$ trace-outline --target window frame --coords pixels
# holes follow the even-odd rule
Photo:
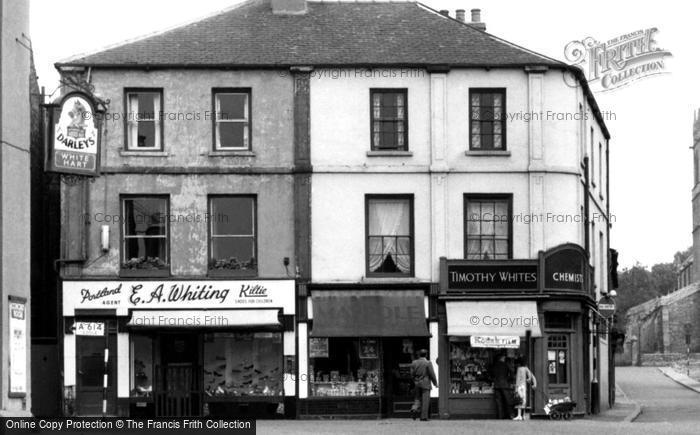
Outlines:
[[[502,87],[475,87],[469,88],[468,103],[468,125],[469,151],[499,152],[504,151],[508,151],[507,142],[507,118],[506,114],[507,106],[507,95],[506,88]],[[489,148],[485,148],[482,146],[476,149],[473,145],[472,134],[472,124],[474,121],[472,118],[472,94],[487,94],[489,93],[500,93],[502,97],[502,114],[500,122],[501,122],[501,140],[502,148],[497,148],[493,147]],[[494,124],[497,121],[493,120]],[[483,122],[481,119],[479,122]],[[481,131],[479,134],[482,135]]]
[[[166,208],[166,217],[170,216],[170,196],[167,194],[121,194],[119,198],[121,215],[120,232],[120,276],[166,277],[170,276],[171,266],[171,239],[170,218],[166,219],[166,233],[165,237],[166,241],[165,245],[166,255],[166,268],[160,269],[126,269],[122,267],[125,262],[126,246],[126,224],[125,201],[129,200],[145,198],[152,199],[161,199],[165,200]]]
[[[254,277],[258,276],[259,264],[259,260],[258,239],[259,235],[258,230],[258,199],[256,194],[211,194],[207,196],[207,213],[210,218],[207,227],[207,274],[210,276],[241,276]],[[213,220],[212,216],[213,204],[213,200],[218,198],[248,198],[252,199],[253,205],[253,233],[255,264],[255,268],[251,270],[235,269],[211,269],[210,264],[213,257],[213,239],[217,237],[236,237],[234,236],[213,236]]]
[[[163,88],[128,87],[124,89],[124,106],[126,115],[124,118],[124,151],[131,152],[135,151],[140,152],[162,152],[164,149],[164,121],[159,115],[164,112],[164,93]],[[129,94],[138,94],[141,93],[150,93],[158,95],[159,108],[158,112],[154,114],[154,120],[156,131],[155,135],[158,147],[146,147],[130,146],[130,135],[129,126],[133,123],[138,124],[139,121],[130,119],[133,113],[130,106],[129,99]]]
[[[465,260],[482,261],[498,260],[500,261],[513,259],[513,193],[496,193],[492,194],[484,193],[465,193],[463,196],[463,214],[462,218],[463,228],[463,256]],[[498,201],[506,200],[508,209],[508,259],[493,258],[488,260],[483,259],[469,259],[468,252],[468,242],[469,238],[467,221],[469,201],[481,201],[489,200]]]
[[[415,243],[414,200],[415,202],[414,194],[365,194],[365,273],[366,277],[379,278],[385,277],[390,278],[404,277],[405,278],[411,278],[415,277]],[[369,241],[370,237],[369,230],[369,210],[370,200],[405,200],[409,202],[409,234],[411,257],[409,273],[394,273],[372,272],[370,269],[370,246]]]
[[[216,152],[237,151],[252,151],[252,135],[253,131],[252,126],[252,88],[248,87],[214,87],[212,91],[212,151]],[[217,139],[218,125],[219,122],[225,122],[240,123],[242,120],[229,120],[221,121],[217,120],[217,94],[245,94],[247,99],[247,118],[244,122],[246,123],[248,132],[247,136],[248,142],[246,147],[226,147],[219,144]]]
[[[409,117],[408,94],[408,88],[370,88],[369,97],[370,127],[369,131],[370,135],[370,151],[391,152],[409,152]],[[398,145],[390,148],[386,147],[378,147],[374,140],[374,133],[373,129],[375,120],[374,113],[373,98],[376,93],[402,93],[404,100],[404,133],[403,131],[404,145],[400,148]],[[378,121],[382,121],[381,117]]]

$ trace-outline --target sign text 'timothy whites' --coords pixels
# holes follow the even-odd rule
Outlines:
[[[538,274],[536,265],[509,264],[497,265],[475,265],[456,264],[448,266],[447,276],[448,280],[448,288],[452,290],[487,289],[537,289]]]

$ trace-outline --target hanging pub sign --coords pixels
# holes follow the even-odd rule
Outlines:
[[[46,136],[47,140],[46,171],[51,172],[89,176],[97,176],[99,172],[100,143],[101,139],[98,124],[95,115],[95,103],[90,96],[82,92],[72,92],[63,97],[56,110],[49,110],[49,126]]]
[[[569,290],[586,291],[588,269],[587,264],[587,257],[584,250],[580,246],[573,244],[566,244],[554,248],[548,251],[544,255],[544,281],[545,289],[556,290]]]

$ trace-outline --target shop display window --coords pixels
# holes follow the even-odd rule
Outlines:
[[[492,367],[501,353],[506,353],[506,362],[511,369],[512,377],[511,382],[514,382],[516,368],[515,363],[516,359],[525,355],[522,340],[518,349],[503,349],[479,347],[472,347],[468,337],[450,338],[450,395],[457,395],[493,394],[493,388]]]
[[[309,345],[310,365],[309,363],[310,395],[318,397],[337,396],[355,396],[364,397],[379,396],[381,391],[380,341],[375,338],[311,338]]]
[[[255,333],[212,333],[204,335],[203,382],[205,396],[209,398],[225,398],[247,396],[283,396],[283,378],[282,361],[283,355],[282,334],[274,332],[257,332]]]
[[[153,353],[154,349],[152,337],[140,335],[131,335],[131,397],[142,398],[148,398],[152,397],[153,391],[154,367],[153,362]]]

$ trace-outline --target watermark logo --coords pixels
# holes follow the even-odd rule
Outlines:
[[[574,65],[580,66],[585,73],[589,84],[593,91],[605,92],[621,88],[641,79],[669,72],[666,67],[666,57],[672,55],[670,51],[659,47],[656,40],[657,28],[653,27],[636,31],[618,36],[605,42],[599,42],[590,36],[578,41],[572,41],[567,44],[564,51],[565,58]]]

